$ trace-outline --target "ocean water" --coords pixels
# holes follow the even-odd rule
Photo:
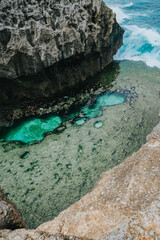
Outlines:
[[[156,66],[160,68],[160,0],[135,0],[131,1],[125,0],[105,0],[105,2],[116,14],[117,19],[121,26],[125,29],[124,40],[124,44],[122,48],[118,52],[115,57],[115,60],[122,60],[126,59],[130,60],[139,61],[139,60],[143,61],[148,65],[152,67]]]

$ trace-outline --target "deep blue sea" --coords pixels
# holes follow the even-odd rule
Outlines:
[[[135,0],[131,1],[125,0],[105,0],[105,3],[116,13],[117,19],[121,26],[125,29],[124,40],[124,44],[115,56],[115,60],[123,60],[125,59],[137,61],[142,60],[148,65],[152,67],[156,66],[160,68],[160,0]]]

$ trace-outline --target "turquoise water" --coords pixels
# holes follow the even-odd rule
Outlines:
[[[54,130],[67,120],[74,118],[75,118],[73,121],[73,125],[77,126],[81,126],[82,125],[89,119],[98,117],[102,115],[103,111],[102,107],[113,106],[119,104],[124,103],[125,99],[125,95],[123,94],[118,93],[114,92],[108,92],[106,93],[101,95],[96,98],[95,103],[92,103],[88,105],[81,107],[79,111],[72,112],[66,116],[54,116],[56,115],[43,117],[42,119],[38,118],[30,118],[26,120],[21,121],[15,124],[10,128],[3,131],[2,132],[0,141],[19,141],[25,143],[32,143],[38,141],[42,141],[45,136],[45,134]]]
[[[11,127],[11,128],[6,130],[2,135],[2,139],[0,140],[7,141],[18,141],[26,143],[28,143],[36,141],[40,141],[44,138],[44,134],[47,132],[52,131],[59,126],[62,122],[61,118],[58,116],[54,116],[50,117],[45,118],[47,119],[43,119],[35,118],[26,120],[22,122],[15,126]]]
[[[18,122],[14,126],[5,136],[8,141],[15,139],[26,142],[37,141],[36,144],[23,144],[17,141],[9,142],[0,142],[0,181],[2,190],[18,208],[22,213],[27,228],[34,228],[45,221],[51,220],[55,217],[62,211],[78,200],[83,196],[92,190],[102,173],[119,164],[134,152],[138,150],[145,141],[147,135],[159,121],[159,99],[160,69],[156,68],[151,68],[142,62],[123,61],[118,65],[119,75],[114,67],[109,74],[104,72],[99,76],[103,83],[103,89],[100,83],[97,88],[91,83],[87,88],[89,92],[85,91],[73,97],[65,93],[65,99],[58,103],[56,109],[63,105],[67,106],[73,103],[75,112],[67,108],[67,115],[65,116],[58,114],[45,116],[45,117]],[[108,88],[107,83],[112,79],[113,83],[112,87]],[[55,128],[53,134],[49,134],[44,138],[47,132]],[[105,92],[109,88],[111,92]]]
[[[132,1],[124,0],[105,0],[105,2],[108,6],[112,8],[115,13],[116,13],[117,19],[121,26],[125,29],[124,40],[124,46],[120,49],[114,59],[120,60],[124,60],[125,59],[137,61],[141,60],[151,67],[155,66],[160,67],[160,0],[136,0]]]
[[[155,66],[160,67],[160,26],[159,22],[160,16],[160,4],[159,0],[144,0],[139,1],[137,0],[132,1],[124,0],[105,0],[106,4],[113,9],[117,16],[117,19],[121,26],[125,29],[124,40],[124,44],[117,53],[115,57],[116,60],[122,60],[126,59],[138,61],[141,60],[148,64],[150,66]],[[1,140],[6,141],[20,141],[26,143],[30,143],[43,140],[44,136],[49,132],[53,131],[65,121],[73,118],[73,125],[78,126],[82,126],[88,119],[98,117],[102,115],[103,111],[102,107],[111,106],[124,102],[124,96],[121,96],[115,93],[107,93],[104,95],[99,97],[94,104],[87,105],[82,107],[78,112],[73,112],[66,116],[50,116],[42,119],[36,118],[29,119],[14,125],[13,127],[8,129],[3,132],[1,136]]]

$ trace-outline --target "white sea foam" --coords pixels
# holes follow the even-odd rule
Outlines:
[[[117,6],[110,6],[110,7],[116,15],[117,21],[120,23],[124,22],[125,19],[130,19],[130,16],[125,13],[120,7],[116,5]]]
[[[119,7],[125,8],[133,6],[133,2],[131,2],[131,3],[123,5],[119,5]]]
[[[123,21],[126,19],[130,19],[130,16],[129,15],[125,13],[123,9],[129,7],[133,6],[133,2],[131,2],[127,4],[118,4],[112,5],[114,4],[109,5],[111,4],[108,5],[113,11],[116,15],[116,17],[119,23],[125,22]],[[107,0],[105,0],[105,1],[107,5]]]
[[[156,66],[160,68],[160,34],[155,30],[157,29],[152,29],[151,25],[150,28],[142,27],[140,28],[137,22],[137,25],[129,25],[131,22],[133,18],[134,24],[136,24],[136,17],[137,15],[139,19],[142,17],[149,17],[145,11],[144,13],[135,11],[136,12],[130,11],[129,7],[135,6],[133,1],[126,4],[121,4],[122,1],[119,1],[120,4],[113,4],[110,0],[108,1],[112,4],[108,7],[112,8],[116,15],[118,21],[123,28],[125,28],[124,40],[124,44],[118,52],[115,57],[116,60],[123,60],[125,59],[137,61],[143,61],[148,65],[153,67]],[[144,26],[146,26],[145,23],[145,18],[144,19]],[[128,19],[130,21],[125,21]],[[107,0],[105,1],[107,4]]]
[[[108,6],[114,11],[112,12],[116,13],[116,17],[119,23],[123,23],[124,21],[124,20],[128,19],[132,19],[132,17],[139,16],[147,17],[147,14],[141,12],[137,13],[139,12],[135,13],[137,12],[133,13],[131,12],[128,14],[126,13],[127,9],[125,10],[123,9],[130,7],[134,5],[132,1],[131,3],[123,5],[122,4],[110,5]]]
[[[130,60],[139,61],[139,60],[143,61],[148,65],[153,67],[156,66],[160,68],[160,35],[157,31],[153,29],[139,28],[138,26],[134,25],[132,26],[125,26],[126,32],[124,38],[124,45],[119,51],[115,57],[115,59],[120,60],[126,59]]]
[[[134,37],[139,38],[140,34],[143,38],[146,38],[149,43],[153,45],[151,46],[160,46],[160,35],[157,31],[153,29],[141,28],[135,25],[130,25],[132,26],[127,26],[128,30],[131,30],[132,32],[132,36],[130,37]]]

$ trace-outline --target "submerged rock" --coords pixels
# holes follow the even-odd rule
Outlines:
[[[77,126],[82,126],[85,122],[85,120],[83,119],[78,119],[74,121],[74,125]]]
[[[106,6],[102,0],[98,0],[94,1],[90,0],[74,0],[32,1],[2,0],[0,10],[0,56],[0,84],[1,92],[0,101],[5,104],[14,100],[25,99],[37,99],[43,97],[48,97],[55,93],[80,81],[82,81],[100,71],[113,60],[113,56],[122,44],[123,31],[118,24],[114,13]]]
[[[8,228],[9,229],[23,228],[25,225],[20,213],[17,209],[15,205],[6,197],[5,196],[1,190],[0,188],[0,229]],[[1,238],[1,234],[0,236]]]
[[[29,155],[30,153],[27,151],[23,153],[20,157],[22,159],[26,159]]]
[[[94,127],[97,128],[101,128],[103,125],[102,121],[97,121],[94,123]]]

